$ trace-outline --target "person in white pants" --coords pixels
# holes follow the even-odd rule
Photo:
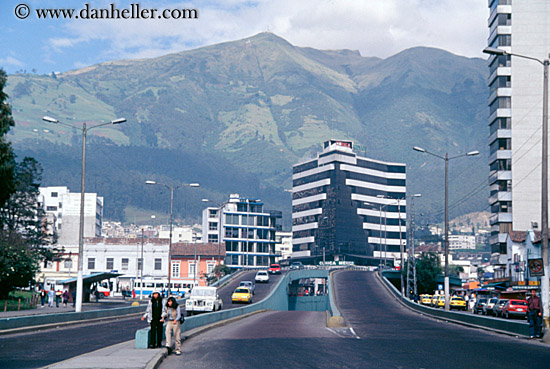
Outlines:
[[[175,355],[181,355],[181,324],[183,316],[181,313],[180,308],[174,297],[170,296],[168,299],[164,308],[163,317],[166,323],[166,329],[165,333],[166,339],[166,346],[170,351],[172,344],[172,333],[175,341]]]

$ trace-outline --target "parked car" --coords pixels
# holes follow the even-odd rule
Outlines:
[[[420,295],[420,303],[423,305],[431,305],[431,302],[432,296],[428,294],[424,294]]]
[[[209,312],[221,310],[223,306],[223,302],[217,292],[217,288],[213,287],[198,286],[193,288],[188,298],[185,303],[185,307],[188,315],[193,315],[196,313],[205,312]]]
[[[290,266],[290,270],[301,269],[303,268],[303,264],[300,262],[292,262]]]
[[[514,317],[527,318],[527,307],[528,303],[526,300],[514,299],[510,299],[505,304],[502,309],[502,316],[507,319]]]
[[[508,300],[509,299],[498,299],[496,303],[494,305],[492,311],[492,315],[496,317],[502,316],[501,315],[503,306],[505,305]]]
[[[467,309],[467,304],[464,298],[459,296],[455,296],[450,299],[450,301],[449,306],[450,310],[456,309],[466,311]]]
[[[484,307],[487,303],[488,299],[486,298],[478,298],[474,306],[473,311],[474,314],[481,313],[483,313],[483,309]]]
[[[430,304],[431,307],[436,307],[437,300],[440,295],[436,295],[434,294],[431,299]]]
[[[255,280],[256,283],[269,283],[269,276],[268,272],[264,270],[261,270],[256,273]]]
[[[281,268],[279,264],[271,264],[268,270],[269,273],[272,274],[281,274]]]
[[[241,302],[245,302],[249,304],[252,303],[253,294],[252,293],[249,288],[245,287],[237,287],[233,294],[232,295],[232,302],[234,303]]]
[[[497,298],[491,298],[487,301],[486,305],[483,308],[483,315],[488,315],[492,314],[492,310],[494,305],[498,300]]]
[[[241,281],[239,285],[239,287],[244,287],[248,288],[253,295],[255,294],[255,286],[253,282],[251,281]]]

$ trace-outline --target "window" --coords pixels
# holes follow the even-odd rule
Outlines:
[[[58,197],[58,192],[51,192],[51,197]]]
[[[239,223],[239,215],[227,214],[226,215],[226,224],[238,225]]]
[[[207,266],[207,274],[211,274],[213,271],[215,267],[215,264],[213,263],[208,263]]]
[[[90,270],[94,270],[95,268],[95,258],[88,258],[88,269]]]
[[[213,209],[209,210],[209,217],[216,217],[218,212],[217,210],[211,210]]]
[[[209,230],[217,230],[217,223],[213,222],[209,222]]]
[[[155,270],[162,270],[162,259],[160,258],[155,258],[154,261],[155,266]]]
[[[121,267],[122,270],[128,270],[129,259],[127,258],[122,258]]]
[[[239,236],[239,229],[237,228],[227,227],[225,231],[225,237],[230,238],[238,238]]]
[[[59,207],[58,205],[59,209],[62,209],[62,202],[59,202]]]
[[[106,270],[113,270],[114,268],[114,258],[107,258],[106,261]]]
[[[172,262],[172,277],[180,277],[180,263],[178,262]]]
[[[141,271],[142,269],[142,264],[143,260],[142,258],[138,258],[138,267],[137,265],[138,271]]]
[[[57,207],[55,206],[47,206],[46,209],[46,211],[57,211]]]
[[[62,229],[62,225],[60,222],[58,225],[58,229],[61,230]]]
[[[193,261],[188,263],[188,277],[194,277],[195,271],[195,262]]]
[[[218,235],[208,235],[208,242],[213,243],[217,243],[218,241]]]

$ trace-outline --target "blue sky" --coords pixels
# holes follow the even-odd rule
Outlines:
[[[2,0],[0,6],[0,67],[10,73],[23,70],[41,73],[62,72],[112,60],[154,57],[207,45],[249,37],[260,32],[270,31],[286,39],[294,45],[326,49],[346,49],[359,50],[363,56],[387,57],[407,48],[418,46],[438,47],[460,55],[480,58],[488,36],[487,19],[489,11],[485,0],[249,0],[158,1],[48,0]],[[119,9],[130,8],[130,3],[138,4],[143,8],[170,9],[198,9],[199,19],[100,20],[66,19],[49,20],[36,18],[36,9],[53,8],[67,8],[82,9],[88,2],[91,8],[109,8],[112,3]],[[14,15],[18,4],[28,5],[31,14],[25,19],[19,19]]]

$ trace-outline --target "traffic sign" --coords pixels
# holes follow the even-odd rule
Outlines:
[[[537,259],[530,259],[528,260],[529,272],[531,277],[539,277],[544,276],[544,271],[543,260],[544,259],[541,258]]]

